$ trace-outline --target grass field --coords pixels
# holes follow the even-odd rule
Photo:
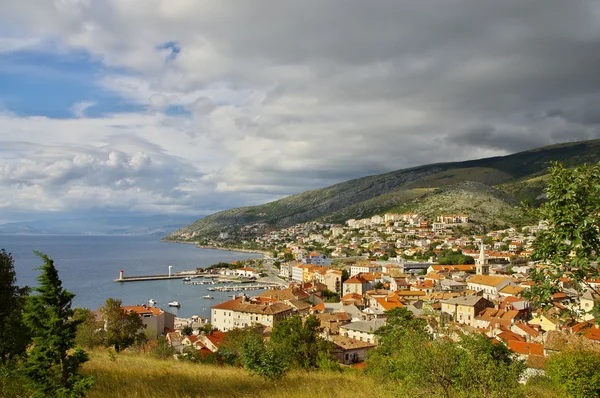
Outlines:
[[[293,371],[277,382],[269,382],[255,376],[250,375],[243,369],[196,364],[172,360],[158,360],[146,355],[123,353],[116,356],[109,355],[107,351],[98,350],[90,352],[90,361],[84,365],[84,373],[95,376],[96,385],[87,397],[93,398],[108,397],[169,397],[173,398],[194,397],[236,397],[279,398],[351,397],[356,398],[393,397],[398,396],[378,385],[375,380],[367,377],[356,371],[342,373]]]

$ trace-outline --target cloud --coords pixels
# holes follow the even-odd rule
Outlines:
[[[593,0],[480,1],[380,2],[375,6],[356,0],[342,2],[278,2],[260,1],[235,3],[208,1],[98,1],[68,0],[57,2],[30,0],[20,2],[0,1],[0,22],[10,37],[40,38],[36,49],[53,42],[51,50],[62,54],[83,53],[103,67],[94,77],[98,92],[108,92],[134,108],[86,119],[87,101],[94,101],[94,111],[104,109],[93,92],[71,108],[78,119],[59,120],[46,117],[2,116],[2,132],[11,139],[2,139],[0,158],[13,196],[55,193],[48,206],[67,208],[77,196],[81,206],[93,206],[121,204],[126,207],[191,212],[259,202],[361,176],[422,164],[501,155],[552,143],[600,137],[600,57],[600,6]],[[4,48],[17,53],[31,44],[5,39]],[[178,172],[181,178],[166,176]]]
[[[96,105],[96,101],[81,101],[76,103],[71,107],[71,111],[76,117],[81,118],[85,117],[86,115],[85,114],[88,109]]]

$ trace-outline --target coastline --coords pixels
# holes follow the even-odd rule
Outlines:
[[[261,254],[265,257],[270,257],[270,253],[267,251],[263,251],[255,249],[245,249],[235,248],[223,247],[207,245],[200,245],[195,242],[182,241],[172,240],[167,240],[161,239],[161,242],[172,243],[189,244],[196,245],[197,248],[204,249],[210,249],[224,251],[238,252],[249,253],[254,253]]]
[[[254,249],[245,249],[233,248],[221,247],[206,245],[196,245],[197,248],[206,249],[211,249],[225,251],[241,252],[248,253],[254,253],[261,254],[265,257],[269,257],[269,253],[267,251],[263,251]]]

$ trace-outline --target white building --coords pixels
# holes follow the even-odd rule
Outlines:
[[[243,328],[257,324],[272,327],[278,322],[294,314],[294,308],[281,302],[256,304],[250,302],[243,297],[227,301],[211,308],[211,325],[219,330],[224,332],[237,328]]]
[[[340,335],[358,340],[367,342],[372,343],[376,343],[375,331],[386,324],[385,319],[380,319],[376,318],[369,321],[365,321],[353,322],[343,325],[339,327],[339,331]]]
[[[352,277],[361,273],[369,273],[382,272],[382,266],[377,264],[371,263],[358,263],[356,264],[351,266],[350,271],[350,276]]]
[[[510,279],[502,276],[476,275],[467,280],[467,288],[474,291],[479,292],[483,292],[483,296],[488,299],[493,299],[499,297],[499,293],[505,286],[510,285],[515,285]]]

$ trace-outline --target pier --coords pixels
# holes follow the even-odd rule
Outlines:
[[[160,280],[179,279],[183,279],[189,276],[184,274],[172,274],[172,266],[169,265],[168,270],[168,275],[156,275],[140,276],[136,276],[124,277],[124,272],[122,269],[119,273],[119,278],[114,280],[114,282],[130,282],[147,281]]]
[[[186,275],[152,275],[150,276],[135,276],[125,277],[119,278],[114,280],[114,282],[127,282],[146,281],[161,280],[178,279],[182,279],[186,277]]]

